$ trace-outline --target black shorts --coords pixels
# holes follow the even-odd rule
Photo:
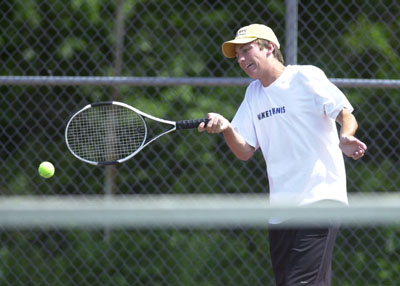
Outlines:
[[[282,226],[269,228],[269,234],[270,252],[273,269],[277,286],[292,286],[296,285],[303,286],[320,286],[331,285],[331,265],[333,254],[333,250],[338,231],[338,225],[328,227],[289,228]]]

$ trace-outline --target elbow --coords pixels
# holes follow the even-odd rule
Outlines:
[[[240,157],[236,157],[240,160],[243,161],[247,161],[253,156],[242,156]]]
[[[247,161],[253,156],[253,152],[244,152],[240,153],[235,153],[235,155],[239,160],[243,161]]]
[[[236,158],[242,161],[248,161],[249,159],[250,158],[241,155],[235,154]]]

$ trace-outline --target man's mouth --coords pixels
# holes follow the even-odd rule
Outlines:
[[[246,65],[245,69],[247,70],[248,69],[253,65],[251,62],[250,64]]]

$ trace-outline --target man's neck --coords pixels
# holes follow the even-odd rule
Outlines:
[[[271,66],[272,67],[268,70],[267,70],[265,74],[260,80],[263,86],[266,87],[270,85],[278,79],[284,71],[286,67],[282,64],[279,62],[278,62]]]

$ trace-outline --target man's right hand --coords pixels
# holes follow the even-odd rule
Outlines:
[[[198,131],[201,132],[214,133],[212,134],[220,133],[224,132],[230,126],[230,122],[225,118],[221,115],[216,113],[208,113],[207,117],[209,121],[207,125],[205,127],[205,123],[203,121],[198,127]]]

